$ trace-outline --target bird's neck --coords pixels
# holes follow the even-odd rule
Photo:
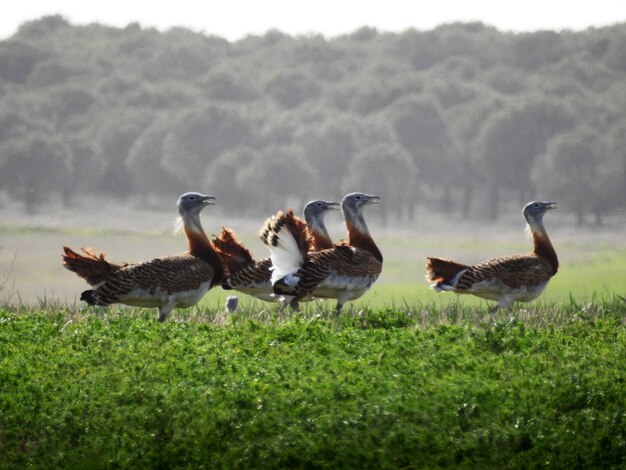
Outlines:
[[[214,249],[202,227],[199,216],[200,215],[186,215],[182,217],[183,221],[184,229],[188,242],[190,254],[205,261],[213,267],[215,272],[212,281],[212,285],[221,282],[224,272],[223,264],[220,257]]]
[[[319,251],[324,249],[333,248],[333,243],[323,222],[312,221],[309,223],[307,223],[309,230],[313,240],[314,250]]]
[[[382,254],[372,238],[362,216],[358,216],[353,220],[347,220],[346,224],[348,231],[348,242],[350,246],[366,250],[372,254],[381,264],[383,260]]]
[[[557,273],[559,265],[557,254],[553,246],[541,221],[531,221],[528,226],[531,232],[534,246],[533,253],[537,256],[543,258],[549,262],[552,268],[553,274]]]

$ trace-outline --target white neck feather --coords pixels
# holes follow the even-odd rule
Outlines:
[[[182,232],[184,224],[183,218],[180,216],[173,220],[173,235],[176,236],[180,234]]]

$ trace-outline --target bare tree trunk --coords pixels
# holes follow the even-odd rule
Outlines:
[[[599,211],[595,211],[594,214],[595,219],[595,223],[597,226],[601,226],[603,225],[603,221],[601,212]]]
[[[488,217],[493,221],[497,220],[499,213],[499,186],[494,181],[490,189],[490,194],[488,203],[489,211]]]
[[[471,207],[471,203],[473,199],[474,187],[469,184],[465,184],[463,192],[462,211],[462,215],[463,219],[468,219]]]

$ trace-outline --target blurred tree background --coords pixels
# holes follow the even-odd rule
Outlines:
[[[420,206],[459,217],[495,218],[533,198],[556,200],[581,223],[601,223],[604,217],[626,206],[626,24],[580,31],[507,33],[480,23],[442,25],[430,31],[383,33],[367,26],[351,34],[330,39],[315,35],[293,37],[274,31],[233,42],[179,28],[163,32],[133,24],[121,29],[99,25],[76,26],[57,15],[23,24],[15,35],[0,44],[0,193],[34,211],[42,200],[55,200],[66,206],[79,205],[86,196],[171,206],[171,200],[184,191],[199,190],[217,195],[221,208],[245,216],[256,216],[315,198],[339,199],[344,193],[359,190],[378,194],[385,199],[384,220],[411,220]]]

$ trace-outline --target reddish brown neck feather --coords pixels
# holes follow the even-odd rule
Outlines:
[[[311,237],[313,240],[313,245],[314,251],[320,251],[324,249],[328,249],[333,247],[333,243],[331,239],[327,236],[323,234],[316,230],[311,230]]]
[[[545,230],[534,230],[533,232],[534,254],[547,260],[550,264],[553,271],[553,275],[557,273],[559,265],[557,255]]]
[[[357,248],[363,249],[369,251],[378,261],[382,263],[383,259],[382,254],[369,234],[370,233],[364,233],[360,231],[350,224],[348,227],[348,242],[350,246]]]
[[[221,259],[212,246],[208,238],[204,232],[198,232],[186,225],[184,229],[188,240],[189,250],[190,254],[205,261],[214,268],[214,275],[210,285],[212,286],[221,281],[224,273],[224,269]]]

